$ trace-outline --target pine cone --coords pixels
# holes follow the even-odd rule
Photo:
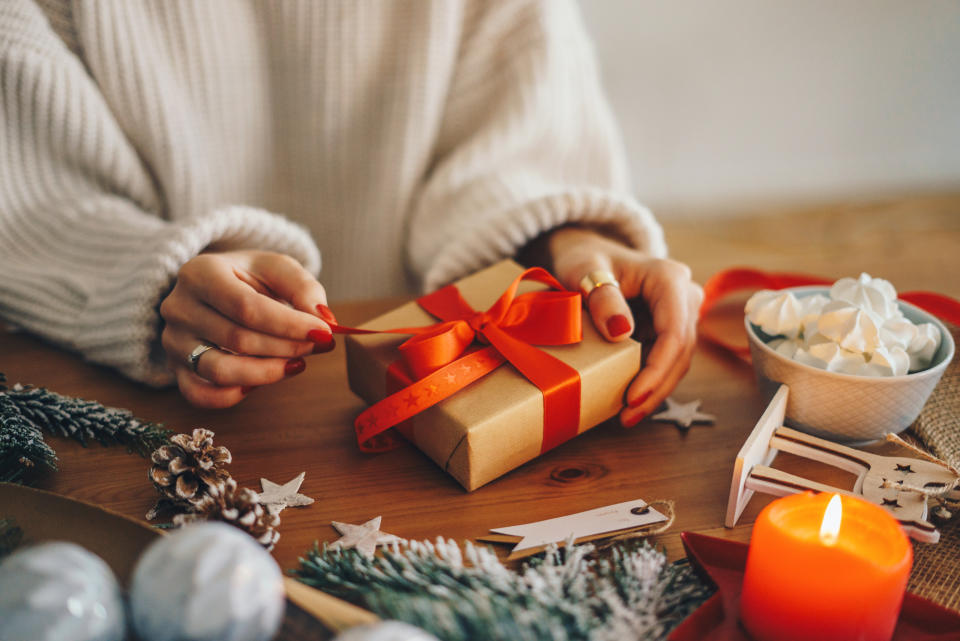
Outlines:
[[[148,515],[148,519],[154,518],[160,509],[168,506],[178,510],[197,511],[210,499],[211,495],[220,493],[230,474],[220,466],[230,463],[232,458],[228,448],[213,446],[213,431],[199,428],[192,431],[192,436],[185,434],[177,434],[170,437],[171,444],[159,447],[151,454],[152,466],[147,474],[161,495],[157,505]]]
[[[173,521],[176,526],[182,526],[196,521],[219,520],[234,526],[248,533],[269,551],[273,548],[280,536],[277,529],[280,524],[279,515],[272,514],[259,502],[257,493],[248,488],[238,488],[235,480],[227,478],[220,491],[211,491],[209,498],[196,512],[174,516]]]

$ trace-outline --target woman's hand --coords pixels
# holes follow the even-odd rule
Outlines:
[[[254,387],[276,382],[302,372],[306,366],[303,356],[332,350],[335,345],[329,323],[336,321],[326,304],[325,291],[320,283],[294,259],[285,255],[261,251],[244,250],[203,253],[185,263],[178,274],[175,286],[159,307],[165,323],[161,339],[170,367],[174,371],[181,394],[193,404],[204,407],[227,407],[236,404]],[[209,342],[219,348],[205,351],[192,368],[187,359],[195,347]]]
[[[564,227],[552,232],[547,240],[547,248],[555,275],[569,289],[577,291],[582,278],[593,270],[608,270],[619,281],[621,288],[602,286],[590,292],[587,304],[595,326],[607,340],[615,341],[627,339],[634,330],[634,320],[626,300],[639,296],[647,303],[652,315],[656,341],[646,358],[646,364],[628,389],[626,398],[627,406],[620,414],[622,425],[630,427],[655,410],[673,390],[689,368],[696,342],[696,328],[699,307],[703,299],[702,287],[691,281],[691,273],[687,266],[672,260],[653,258],[588,228]]]

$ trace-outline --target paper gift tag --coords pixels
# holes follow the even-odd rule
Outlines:
[[[666,516],[651,507],[643,500],[638,499],[555,518],[526,524],[490,529],[495,534],[478,540],[497,542],[517,542],[510,555],[536,548],[541,548],[548,544],[562,542],[573,536],[576,543],[634,530],[652,524],[668,520]]]

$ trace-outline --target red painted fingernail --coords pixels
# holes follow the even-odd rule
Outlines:
[[[303,372],[306,366],[304,359],[300,358],[295,358],[287,361],[284,368],[285,376],[289,377],[294,376]]]
[[[316,308],[321,317],[326,321],[332,323],[337,323],[336,318],[328,306],[323,304],[318,304]]]
[[[307,334],[307,340],[311,341],[320,345],[327,345],[333,341],[333,335],[329,330],[321,329],[312,329]]]
[[[245,396],[250,393],[254,388],[255,390],[255,386],[242,386],[240,392]]]
[[[331,337],[328,343],[317,343],[312,350],[312,354],[316,354],[329,352],[333,350],[336,345],[335,340]]]
[[[627,404],[629,408],[635,408],[641,405],[651,396],[652,390],[647,390],[641,394],[635,399]]]
[[[308,331],[307,339],[314,342],[315,345],[312,351],[313,354],[329,352],[334,349],[335,345],[333,336],[329,331],[318,329]]]
[[[624,428],[631,428],[638,424],[642,420],[648,415],[646,413],[642,413],[628,420],[623,420],[621,421]]]
[[[606,325],[609,334],[614,337],[624,334],[630,331],[630,322],[627,317],[621,314],[617,314],[608,318]]]

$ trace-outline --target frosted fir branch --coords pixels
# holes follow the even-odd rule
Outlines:
[[[70,438],[86,446],[89,441],[95,440],[104,445],[122,444],[144,457],[149,457],[153,450],[168,442],[168,436],[171,432],[160,425],[138,419],[128,410],[103,406],[98,402],[60,395],[47,389],[17,384],[7,388],[0,378],[0,397],[14,402],[24,418],[45,432]]]
[[[21,413],[18,404],[4,394],[0,394],[0,481],[7,482],[24,483],[25,475],[34,470],[40,469],[57,470],[57,458],[54,450],[47,445],[39,428],[30,421]]]
[[[334,550],[314,544],[295,573],[299,580],[368,608],[384,618],[397,619],[424,628],[444,641],[547,641],[661,640],[713,591],[701,582],[686,563],[668,565],[662,553],[645,544],[627,543],[616,546],[601,559],[591,559],[592,545],[551,547],[543,558],[533,560],[516,571],[506,568],[489,548],[465,544],[463,550],[454,542],[440,538],[433,542],[406,542],[390,546],[381,557],[368,559],[354,550]]]

